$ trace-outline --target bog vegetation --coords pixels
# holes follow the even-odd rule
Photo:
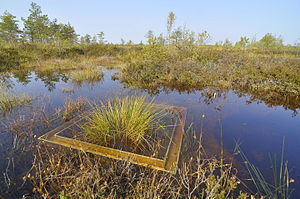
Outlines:
[[[111,100],[106,103],[101,103],[101,106],[95,105],[94,109],[91,113],[87,118],[87,124],[82,125],[81,128],[88,134],[101,143],[109,143],[113,142],[122,143],[127,143],[137,147],[142,142],[147,143],[146,137],[151,131],[159,126],[159,120],[164,116],[163,112],[156,110],[152,102],[146,103],[146,96],[137,97],[133,97],[117,98]]]
[[[40,6],[32,2],[28,17],[22,19],[24,29],[19,29],[17,17],[6,11],[0,18],[0,72],[33,70],[43,72],[64,72],[79,84],[85,81],[100,81],[103,76],[101,65],[120,69],[115,77],[125,84],[135,87],[142,88],[154,93],[163,87],[183,91],[207,89],[224,90],[230,89],[242,94],[251,94],[267,102],[271,99],[279,104],[292,109],[299,108],[300,104],[289,102],[300,97],[300,44],[285,45],[281,37],[268,33],[260,39],[242,36],[238,42],[234,43],[228,40],[212,43],[212,36],[206,31],[197,34],[183,26],[175,26],[176,16],[171,12],[168,17],[166,32],[155,35],[151,30],[146,33],[147,44],[135,44],[131,41],[126,42],[122,39],[120,45],[106,42],[103,31],[93,36],[87,34],[79,37],[70,23],[64,24],[43,14]],[[103,159],[95,158],[91,155],[62,149],[57,150],[38,144],[34,155],[35,159],[32,169],[23,179],[31,182],[35,194],[46,198],[51,196],[77,198],[96,198],[122,196],[132,198],[233,198],[245,198],[251,194],[245,193],[239,186],[240,182],[231,164],[223,165],[219,159],[203,157],[201,144],[194,139],[194,145],[189,146],[198,148],[195,154],[188,154],[183,158],[178,176],[169,175],[121,162],[114,161],[109,163]],[[151,104],[145,105],[145,98],[127,98],[114,100],[96,107],[89,120],[89,125],[82,127],[87,133],[103,141],[125,135],[133,143],[139,142],[151,128],[157,113],[152,111]],[[30,103],[32,99],[25,95],[21,97],[2,92],[0,96],[0,111],[6,111]],[[76,101],[68,100],[61,118],[66,121],[77,111],[82,109],[85,103],[81,100]],[[285,169],[280,191],[275,193],[288,199],[289,193],[285,188],[289,185],[287,168]],[[267,193],[259,192],[256,196],[269,197],[272,190],[268,187]],[[263,178],[259,185],[266,186]],[[253,167],[256,173],[261,177],[259,172]]]
[[[1,92],[0,94],[0,111],[4,112],[8,112],[15,108],[22,106],[27,105],[31,103],[32,99],[29,95],[25,94],[20,95],[16,95],[12,93],[5,92]],[[1,91],[1,88],[0,90]]]
[[[271,98],[273,93],[294,97],[299,95],[300,71],[299,67],[300,61],[299,57],[300,51],[298,42],[294,46],[284,45],[282,37],[268,33],[259,40],[242,36],[239,41],[234,44],[227,39],[223,42],[217,42],[211,46],[212,36],[206,31],[196,33],[184,27],[175,27],[176,16],[171,12],[168,17],[166,33],[155,35],[151,30],[146,33],[147,45],[129,43],[113,44],[106,43],[103,31],[93,36],[86,35],[79,38],[71,25],[59,23],[56,19],[51,21],[48,16],[43,14],[38,4],[31,3],[30,14],[27,18],[22,18],[24,29],[20,30],[15,16],[7,12],[1,16],[0,29],[0,40],[2,44],[0,48],[0,70],[21,69],[31,69],[43,71],[68,71],[74,78],[80,81],[84,78],[99,79],[101,73],[96,76],[87,74],[90,69],[97,66],[106,66],[120,68],[120,73],[115,77],[131,85],[145,88],[153,92],[160,87],[164,86],[180,90],[209,88],[220,89],[233,89],[239,92],[254,93],[260,93]],[[71,73],[70,71],[79,69],[83,71]]]

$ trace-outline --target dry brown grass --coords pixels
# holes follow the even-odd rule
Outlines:
[[[173,198],[247,198],[247,194],[240,192],[238,187],[240,182],[236,176],[236,171],[231,164],[223,164],[215,158],[206,158],[200,149],[196,151],[197,156],[191,156],[182,160],[178,175],[174,175],[131,164],[125,161],[119,161],[101,157],[79,151],[67,149],[62,147],[42,145],[38,145],[38,150],[35,156],[34,169],[33,175],[28,177],[34,185],[34,191],[40,197],[46,198],[64,196],[71,198]],[[181,154],[185,157],[189,154]]]
[[[70,98],[66,98],[63,108],[62,113],[60,114],[64,121],[68,121],[69,120],[77,113],[78,113],[83,110],[86,105],[86,100],[80,97],[81,98],[74,99]]]
[[[113,66],[118,64],[119,62],[113,57],[106,57],[108,56],[100,57],[93,57],[77,56],[79,57],[61,59],[61,58],[56,59],[56,58],[38,60],[24,64],[23,67],[27,69],[32,69],[32,70],[44,72],[45,71],[55,71],[57,72],[62,71],[83,70],[92,68],[100,66],[104,66],[113,67]]]

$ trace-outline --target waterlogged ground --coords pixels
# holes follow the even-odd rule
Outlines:
[[[117,70],[106,70],[101,81],[90,83],[72,81],[67,75],[56,73],[44,73],[28,72],[21,74],[12,74],[6,80],[11,92],[18,94],[25,93],[31,95],[34,99],[30,107],[25,107],[23,112],[15,111],[8,114],[1,114],[0,119],[4,124],[9,114],[21,114],[26,115],[26,110],[30,110],[42,104],[47,104],[46,111],[54,113],[56,108],[62,107],[67,97],[75,98],[82,97],[94,100],[104,100],[117,95],[122,96],[135,94],[142,95],[148,95],[150,99],[154,97],[156,103],[162,103],[170,105],[182,106],[187,107],[188,111],[187,120],[187,128],[191,123],[198,136],[203,133],[203,143],[208,154],[220,154],[221,140],[223,140],[225,149],[225,156],[232,157],[237,142],[251,162],[257,166],[267,175],[271,174],[269,154],[277,153],[278,158],[281,152],[283,139],[285,138],[284,157],[288,162],[290,170],[290,177],[296,181],[290,185],[296,189],[293,196],[296,198],[300,195],[300,160],[299,156],[300,150],[300,117],[296,110],[292,110],[286,109],[279,105],[273,106],[270,100],[267,105],[262,101],[252,100],[250,95],[241,96],[232,91],[223,92],[221,93],[207,90],[201,91],[180,92],[163,88],[154,93],[144,90],[132,88],[127,88],[117,80],[113,80],[112,76]],[[238,167],[241,173],[246,172],[243,168],[240,160],[238,156],[233,156]],[[0,135],[2,146],[5,139],[6,134]],[[295,99],[299,101],[290,101],[294,104],[300,104],[300,99]],[[6,168],[0,162],[1,169]],[[223,138],[221,139],[221,133],[223,134]]]

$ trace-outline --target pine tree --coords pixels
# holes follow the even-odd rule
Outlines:
[[[0,40],[2,40],[8,42],[17,42],[20,36],[21,31],[19,30],[18,23],[17,25],[18,20],[14,19],[17,17],[13,15],[6,11],[5,11],[3,15],[1,16],[0,17],[1,21],[0,22]]]
[[[97,42],[97,36],[95,35],[93,35],[91,42],[91,43],[96,44]]]
[[[172,12],[170,12],[168,16],[167,23],[167,28],[168,40],[169,40],[172,33],[173,28],[175,21],[176,18],[174,13]]]
[[[75,43],[77,40],[77,35],[73,27],[70,23],[66,24],[60,24],[59,36],[58,37],[60,41],[70,43]]]
[[[105,42],[104,38],[105,40],[104,36],[104,32],[100,32],[97,34],[98,38],[98,43],[100,44],[104,44]]]
[[[35,3],[31,3],[30,14],[27,19],[21,18],[24,22],[24,33],[27,38],[32,42],[48,42],[51,38],[51,34],[50,25],[51,23],[47,15],[43,15],[41,9],[41,7]]]
[[[239,41],[234,45],[237,47],[246,47],[248,44],[249,46],[250,40],[248,37],[244,36],[245,37],[241,37]]]

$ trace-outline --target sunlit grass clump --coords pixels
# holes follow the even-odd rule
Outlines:
[[[0,93],[0,111],[2,111],[6,112],[10,111],[15,108],[18,107],[31,103],[32,99],[32,97],[26,94],[20,95],[20,96],[9,93],[8,93],[2,92],[4,93]]]
[[[95,108],[87,119],[88,120],[87,124],[83,125],[82,128],[86,133],[92,136],[92,137],[105,143],[118,140],[119,141],[123,141],[131,143],[138,144],[145,140],[145,135],[155,128],[158,124],[158,120],[163,117],[163,112],[155,109],[152,102],[146,103],[146,97],[131,97],[117,98],[110,100],[106,103],[101,103],[100,105],[96,105]]]

